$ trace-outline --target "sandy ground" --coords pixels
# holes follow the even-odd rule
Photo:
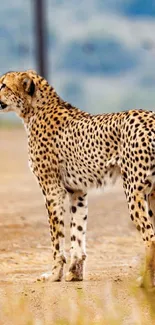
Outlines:
[[[0,301],[1,303],[8,294],[15,298],[20,294],[28,299],[30,309],[34,317],[37,319],[41,318],[47,324],[56,324],[56,321],[49,320],[49,310],[53,312],[54,318],[69,317],[75,316],[70,299],[79,305],[79,292],[81,292],[87,307],[91,309],[90,313],[95,325],[95,320],[103,316],[101,311],[95,309],[93,299],[98,299],[103,302],[108,301],[110,293],[109,288],[112,287],[115,293],[115,299],[120,306],[131,313],[133,302],[129,297],[129,282],[133,284],[138,274],[140,265],[144,252],[144,247],[138,233],[134,228],[128,215],[127,206],[120,181],[112,188],[98,192],[94,191],[89,194],[89,211],[87,241],[87,252],[88,256],[87,261],[85,281],[78,283],[67,283],[63,281],[60,283],[40,283],[36,282],[37,277],[42,273],[50,269],[51,253],[49,232],[46,213],[41,192],[35,179],[28,168],[27,159],[27,147],[25,130],[18,130],[0,130],[0,251]],[[69,259],[69,219],[66,215],[66,247],[68,259]],[[3,311],[1,310],[0,317],[1,321],[0,324],[10,324],[3,320]],[[148,309],[144,308],[144,319],[149,317]],[[140,323],[131,323],[128,319],[124,324],[142,324]],[[138,289],[141,296],[143,289]],[[65,302],[66,307],[62,307],[62,302]],[[19,324],[24,325],[24,319]],[[12,320],[12,324],[18,324]],[[68,262],[66,268],[68,268]]]

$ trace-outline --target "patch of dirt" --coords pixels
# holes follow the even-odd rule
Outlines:
[[[60,283],[37,283],[36,280],[41,273],[50,269],[51,254],[50,243],[50,238],[46,213],[43,198],[37,183],[34,177],[29,170],[27,160],[27,144],[25,130],[0,130],[0,247],[0,301],[2,301],[6,292],[14,292],[28,297],[32,311],[37,317],[44,317],[49,309],[54,308],[54,313],[66,317],[66,310],[61,308],[60,299],[67,295],[68,299],[74,299],[75,292],[82,290],[86,303],[90,307],[92,303],[92,297],[101,298],[108,282],[117,292],[117,300],[128,310],[132,302],[129,303],[128,297],[128,285],[130,281],[134,281],[138,275],[141,259],[144,253],[144,246],[128,215],[127,206],[120,180],[114,187],[107,190],[93,191],[89,194],[89,210],[87,240],[87,252],[88,256],[87,260],[85,281],[81,283],[67,283],[64,281]],[[69,219],[66,214],[66,235],[67,233],[66,245],[67,255],[69,260]],[[44,300],[46,295],[46,305]]]

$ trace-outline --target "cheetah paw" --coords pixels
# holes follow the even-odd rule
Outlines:
[[[150,274],[145,274],[147,275],[138,277],[137,281],[135,282],[137,282],[137,286],[142,287],[140,288],[144,288],[150,291],[151,290],[155,291],[155,278],[153,275],[151,278]]]
[[[50,281],[53,282],[57,282],[61,281],[62,277],[61,278],[59,274],[54,274],[51,272],[45,272],[47,273],[43,273],[37,280],[37,281],[44,282]]]
[[[86,257],[86,256],[84,253],[81,259],[76,257],[74,259],[69,268],[69,272],[67,272],[66,277],[65,276],[66,281],[83,281],[84,267],[84,261]]]
[[[144,281],[143,276],[139,276],[136,281],[137,286],[142,288],[143,286],[144,288]]]
[[[83,275],[81,274],[82,275],[78,275],[70,271],[66,273],[66,275],[65,279],[67,282],[74,281],[83,281]]]

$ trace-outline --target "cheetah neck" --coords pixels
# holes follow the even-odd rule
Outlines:
[[[29,127],[35,119],[37,115],[41,112],[45,113],[52,109],[56,104],[59,104],[63,102],[63,101],[58,95],[53,87],[49,85],[47,81],[45,79],[41,78],[40,79],[40,80],[36,82],[37,90],[35,96],[32,101],[31,105],[26,105],[19,115],[27,129],[29,128]]]

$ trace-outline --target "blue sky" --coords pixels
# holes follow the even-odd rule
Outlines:
[[[71,0],[47,0],[48,9],[47,13],[48,33],[47,37],[48,45],[48,66],[49,74],[48,78],[62,98],[85,110],[95,113],[111,111],[116,111],[133,108],[143,108],[154,109],[155,105],[155,41],[154,37],[155,33],[155,0]],[[36,68],[35,59],[35,52],[31,1],[13,0],[6,0],[1,4],[0,19],[0,31],[1,49],[0,72],[2,73],[8,70],[20,70],[30,68]]]

